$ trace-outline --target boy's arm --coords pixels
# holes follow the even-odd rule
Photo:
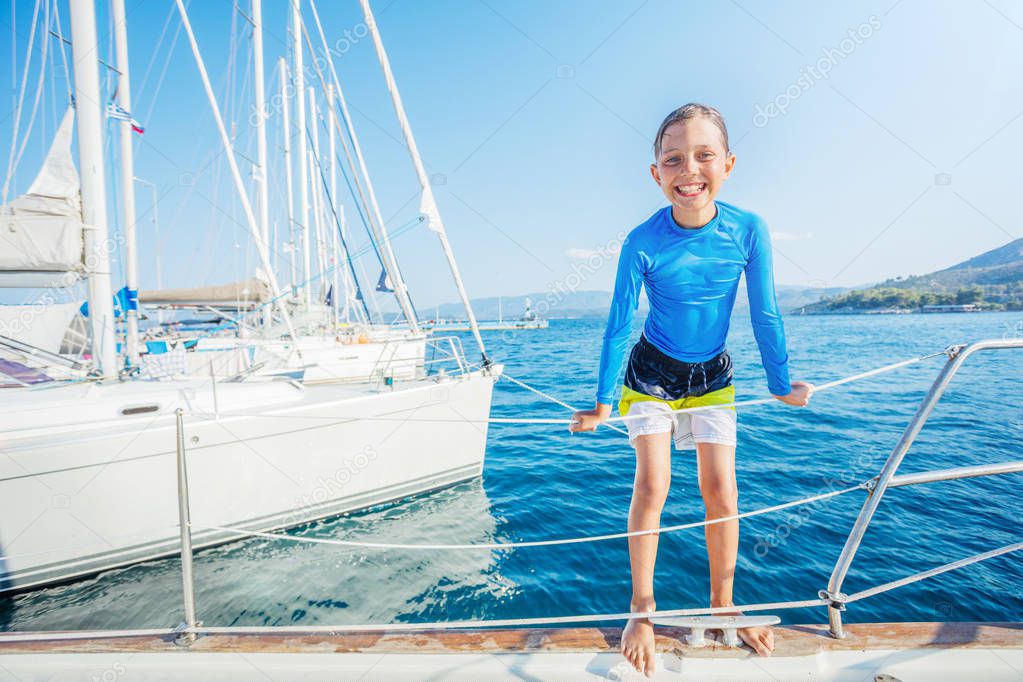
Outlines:
[[[614,291],[603,338],[599,365],[596,404],[593,409],[574,412],[570,431],[592,431],[611,415],[614,393],[631,332],[632,319],[637,308],[645,270],[645,258],[630,235],[623,243],[618,262]]]
[[[751,234],[749,251],[745,271],[751,323],[767,377],[769,390],[774,396],[788,396],[792,390],[788,368],[788,360],[783,323],[777,304],[774,281],[770,237],[766,224],[758,218]]]
[[[632,321],[637,308],[645,269],[644,259],[631,234],[623,243],[618,262],[615,285],[607,322],[603,338],[598,372],[597,403],[610,406],[612,401],[631,332]]]

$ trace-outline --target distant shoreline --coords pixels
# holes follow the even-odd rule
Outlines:
[[[929,311],[911,310],[895,312],[885,312],[881,310],[853,310],[801,312],[797,310],[790,310],[782,313],[786,316],[887,316],[912,315],[955,315],[1023,312],[1023,309],[994,310],[990,309],[962,311]],[[606,313],[594,312],[560,316],[551,316],[546,319],[550,320],[591,319],[606,319]],[[636,317],[643,317],[643,311],[638,311]]]
[[[952,314],[956,315],[973,314],[1017,312],[1023,311],[1023,309],[986,309],[963,311],[924,311],[920,310],[888,311],[881,309],[866,309],[868,310],[806,311],[793,310],[786,313],[787,315],[808,316],[862,315],[885,316],[912,315],[929,315]]]

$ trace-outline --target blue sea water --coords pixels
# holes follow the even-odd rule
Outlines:
[[[346,624],[574,615],[627,611],[630,589],[626,541],[495,551],[385,551],[252,539],[201,551],[195,560],[198,615],[208,625]],[[355,537],[396,543],[513,541],[603,534],[624,531],[634,471],[634,456],[624,436],[604,428],[593,434],[570,434],[563,426],[491,425],[483,478],[380,509],[316,523],[293,533],[321,537]],[[856,484],[876,475],[945,360],[939,357],[881,376],[817,394],[807,410],[775,404],[740,410],[737,464],[741,510],[749,510]],[[849,593],[1020,540],[1023,530],[1020,474],[901,487],[886,493],[843,587]],[[980,338],[1023,336],[1023,313],[942,315],[790,317],[786,320],[793,377],[820,383]],[[900,473],[1023,459],[1023,350],[982,351],[967,361],[905,458]],[[865,496],[860,491],[810,506],[743,520],[734,593],[738,604],[813,598],[824,586]],[[84,581],[0,599],[0,630],[156,627],[174,626],[182,620],[179,560],[167,559],[109,572]],[[846,621],[1023,621],[1023,556],[1016,552],[850,605]],[[489,352],[512,376],[578,406],[592,406],[602,325],[601,320],[553,320],[547,330],[484,333]],[[656,577],[657,601],[661,609],[705,606],[709,581],[702,529],[662,535]],[[703,519],[692,453],[673,453],[673,483],[661,523],[668,525]],[[766,396],[766,384],[747,320],[736,317],[729,340],[739,399]],[[493,416],[567,417],[565,410],[503,380],[494,393]],[[778,612],[785,622],[824,622],[827,614],[822,608]]]

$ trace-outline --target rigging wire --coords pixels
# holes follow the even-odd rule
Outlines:
[[[36,0],[31,25],[20,87],[15,84],[17,97],[14,122],[12,130],[12,139],[8,162],[7,172],[0,197],[0,205],[6,205],[10,188],[16,168],[15,155],[17,147],[25,94],[27,87],[27,82],[38,22],[38,17],[41,0]],[[13,52],[16,35],[14,24],[12,22],[12,50]],[[12,82],[17,84],[16,69]]]
[[[335,207],[334,200],[330,193],[326,178],[319,158],[311,144],[311,137],[308,130],[306,136],[310,143],[310,149],[313,159],[313,164],[317,170],[328,206],[344,252],[346,260],[353,278],[358,299],[362,301],[364,311],[369,319],[370,315],[360,284],[357,279],[347,242],[341,227],[341,223]],[[336,265],[325,271],[330,272],[336,269]],[[333,293],[334,297],[338,296],[338,292]]]

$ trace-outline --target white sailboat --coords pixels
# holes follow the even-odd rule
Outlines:
[[[148,354],[140,358],[143,374],[165,376],[168,370],[187,376],[235,377],[241,374],[260,376],[290,376],[308,383],[376,381],[412,377],[435,358],[428,359],[427,344],[401,277],[375,197],[372,179],[366,174],[357,137],[342,100],[343,116],[338,116],[337,98],[343,97],[339,83],[326,82],[329,147],[328,162],[321,153],[318,130],[321,119],[314,88],[304,88],[302,36],[305,28],[296,7],[290,9],[295,75],[293,88],[286,88],[288,70],[283,58],[279,64],[289,224],[296,227],[303,254],[302,282],[291,281],[294,293],[284,298],[297,336],[290,336],[269,314],[276,298],[264,271],[246,280],[223,285],[141,292],[140,301],[149,307],[212,313],[232,323],[212,331],[151,330],[146,336]],[[358,284],[344,232],[336,182],[336,133],[340,133],[358,193],[352,197],[362,203],[362,215],[372,216],[367,225],[374,243],[380,243],[381,282],[398,282],[393,291],[405,322],[397,326],[372,322]],[[265,115],[256,115],[257,160],[252,168],[256,183],[258,232],[265,243],[269,238],[266,136]],[[255,96],[254,111],[264,112],[262,33],[262,12],[260,0],[251,0]],[[299,161],[300,212],[297,221],[292,214],[291,130],[288,91],[295,91],[298,108],[297,142]],[[346,131],[355,149],[354,158],[342,133]],[[319,296],[311,296],[317,282],[323,290]],[[161,357],[168,348],[179,358]]]
[[[194,521],[201,525],[263,530],[287,527],[350,510],[376,505],[478,476],[482,469],[492,388],[502,370],[499,365],[470,366],[454,342],[448,341],[448,367],[429,368],[417,363],[413,371],[378,383],[301,383],[243,374],[230,382],[208,377],[165,381],[118,378],[108,264],[80,256],[76,262],[44,262],[45,272],[81,272],[90,278],[93,377],[73,382],[43,380],[32,387],[0,389],[0,592],[25,589],[179,551],[174,456],[179,411],[191,456]],[[82,208],[81,216],[45,212],[46,225],[64,220],[90,256],[105,237],[105,197],[93,0],[71,0]],[[268,265],[267,251],[239,175],[182,2],[177,5],[206,86],[253,239],[264,265]],[[431,195],[431,226],[440,236],[460,290],[464,292]],[[235,536],[215,530],[195,533],[197,546],[227,541]],[[287,309],[280,305],[280,317],[295,339]],[[15,212],[18,227],[29,231],[34,225]],[[270,291],[280,296],[273,272],[268,269]],[[38,229],[31,238],[42,240],[46,234]],[[412,139],[402,112],[403,131]]]

